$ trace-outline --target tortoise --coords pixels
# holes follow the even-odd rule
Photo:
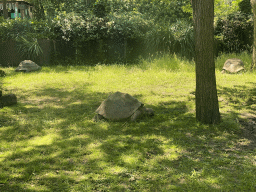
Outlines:
[[[228,72],[231,73],[237,73],[243,70],[244,70],[244,62],[243,64],[242,60],[236,58],[232,58],[232,59],[225,60],[227,61],[225,62],[222,70],[222,73]]]
[[[93,121],[97,122],[98,121],[105,118],[106,119],[114,121],[119,121],[124,120],[130,118],[131,121],[135,121],[140,117],[146,115],[151,116],[155,115],[153,109],[149,108],[145,108],[143,103],[142,103],[135,98],[128,94],[127,93],[115,92],[102,102],[95,112],[98,113],[94,116]]]
[[[15,70],[17,72],[27,72],[36,71],[41,69],[41,67],[39,66],[34,62],[30,60],[24,60],[24,62],[23,60]]]

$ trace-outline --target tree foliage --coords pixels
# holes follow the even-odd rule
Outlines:
[[[241,0],[215,0],[215,21],[216,21],[220,19],[224,19],[222,18],[228,17],[228,15],[236,13],[239,9],[239,4],[243,1]]]
[[[252,7],[250,1],[251,0],[242,0],[239,4],[239,10],[243,13],[249,15],[253,14],[252,13]]]
[[[247,14],[239,12],[235,13],[233,13],[228,15],[226,18],[220,19],[217,22],[215,29],[215,34],[218,41],[219,42],[218,47],[218,51],[223,52],[232,52],[239,53],[243,51],[251,51],[251,48],[253,40],[253,26],[252,17],[247,15]]]
[[[47,22],[27,19],[23,19],[17,18],[19,19],[7,20],[0,20],[0,39],[3,41],[12,39],[16,40],[15,39],[21,36],[24,36],[34,38],[54,38],[54,33],[52,27]]]
[[[27,39],[40,38],[46,38],[56,40],[63,40],[72,44],[76,47],[83,47],[86,43],[99,44],[102,53],[107,51],[111,45],[113,39],[116,38],[122,46],[130,46],[135,45],[131,49],[141,55],[146,52],[151,54],[156,53],[173,53],[192,59],[194,55],[193,27],[192,20],[192,10],[190,0],[27,0],[35,6],[33,20],[0,20],[0,36],[3,40],[10,39],[15,39],[19,36],[23,36]],[[224,52],[250,50],[250,43],[252,35],[251,29],[252,23],[250,9],[248,6],[248,0],[215,0],[215,18],[216,36],[219,42],[218,51]],[[139,45],[139,49],[134,47]]]

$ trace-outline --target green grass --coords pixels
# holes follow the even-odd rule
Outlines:
[[[255,138],[253,134],[247,135],[248,131],[244,125],[251,123],[246,118],[256,116],[256,82],[255,73],[249,72],[236,75],[221,74],[220,69],[216,71],[220,109],[223,121],[218,125],[203,125],[195,121],[195,76],[193,63],[180,60],[175,57],[170,58],[166,57],[161,60],[155,60],[150,63],[143,61],[139,64],[131,66],[117,65],[100,65],[93,67],[65,67],[59,66],[51,68],[45,67],[40,72],[30,73],[14,73],[12,68],[4,69],[8,75],[2,79],[4,93],[15,93],[19,99],[17,105],[0,109],[0,191],[24,191],[28,192],[55,191],[161,191],[256,191],[256,161]],[[107,96],[116,91],[126,92],[136,97],[147,106],[154,109],[156,115],[152,118],[145,118],[135,122],[116,122],[102,121],[95,124],[92,120],[95,110]]]

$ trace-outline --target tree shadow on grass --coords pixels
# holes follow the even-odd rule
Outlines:
[[[162,142],[156,138],[145,138],[141,141],[140,137],[157,134],[164,130],[154,130],[154,119],[148,118],[143,119],[139,122],[101,122],[97,124],[89,120],[94,116],[93,112],[108,95],[104,93],[94,93],[80,94],[84,91],[74,90],[72,97],[68,97],[71,93],[58,89],[49,88],[34,92],[37,97],[41,97],[44,99],[25,101],[12,108],[17,116],[14,123],[8,120],[10,127],[1,130],[1,138],[6,144],[4,152],[8,150],[10,154],[6,154],[1,160],[0,189],[6,191],[10,191],[15,190],[20,191],[25,190],[29,191],[32,185],[40,186],[44,186],[46,191],[68,191],[79,182],[78,177],[88,177],[83,175],[107,174],[99,163],[100,161],[113,166],[114,164],[128,169],[128,173],[111,173],[111,179],[116,180],[121,175],[125,182],[131,176],[129,169],[133,169],[133,158],[128,162],[126,158],[133,156],[135,160],[143,163],[146,159],[150,159],[158,155],[162,155],[165,153],[159,146]],[[161,117],[167,112],[167,108],[181,108],[185,111],[184,103],[161,103],[162,107],[155,109],[160,114],[155,117],[160,122]],[[98,183],[92,178],[88,178],[90,185],[96,190]],[[171,115],[167,119],[174,117],[178,114],[173,110]],[[139,158],[134,155],[135,150]],[[74,176],[74,171],[79,174]],[[99,156],[95,155],[99,151]],[[163,111],[161,115],[159,111]],[[6,123],[4,127],[8,127]]]
[[[234,119],[236,119],[236,121],[240,123],[241,129],[241,137],[246,139],[250,141],[250,147],[248,148],[255,148],[256,146],[256,87],[256,83],[251,83],[253,86],[242,85],[244,86],[237,86],[237,85],[232,88],[222,87],[219,88],[219,95],[224,98],[223,99],[224,104],[230,107],[230,111],[226,114],[224,116],[230,117]]]
[[[81,125],[85,126],[85,124],[81,123],[91,118],[95,109],[96,101],[97,100],[107,95],[99,93],[82,95],[83,91],[76,90],[72,93],[63,90],[51,88],[51,89],[38,90],[30,95],[35,95],[43,98],[38,100],[21,100],[18,105],[10,108],[10,110],[2,109],[7,111],[1,127],[1,140],[5,145],[1,146],[1,152],[6,154],[0,158],[1,169],[0,178],[0,191],[38,191],[32,190],[33,182],[38,186],[45,186],[45,191],[69,191],[75,182],[69,174],[65,174],[65,171],[72,169],[76,166],[73,161],[79,156],[79,158],[87,154],[81,149],[89,143],[93,143],[92,139],[85,136],[87,127],[81,127]],[[12,118],[7,115],[12,113]],[[93,123],[87,122],[88,126]],[[40,175],[40,179],[36,178]]]
[[[179,154],[176,160],[164,159],[157,162],[166,170],[171,169],[174,173],[178,173],[183,176],[174,181],[176,185],[176,189],[189,190],[195,189],[214,190],[230,190],[234,189],[249,190],[255,190],[254,177],[255,168],[253,158],[249,156],[255,152],[255,131],[256,123],[254,101],[256,101],[255,97],[256,89],[243,86],[241,87],[235,87],[234,89],[224,88],[219,89],[219,94],[221,97],[228,98],[228,102],[225,98],[224,102],[230,103],[231,109],[228,113],[222,114],[223,122],[219,125],[213,125],[209,126],[203,125],[195,121],[194,114],[188,113],[182,114],[176,110],[179,115],[172,116],[176,120],[168,123],[167,130],[172,129],[171,134],[166,133],[172,139],[172,144],[176,144],[184,148],[183,152]],[[239,111],[244,109],[250,110],[252,117],[241,117]],[[246,181],[244,179],[249,177],[253,177]],[[251,131],[247,132],[249,128]],[[173,173],[171,175],[176,176]]]
[[[86,90],[86,85],[84,90],[75,89],[71,92],[56,88],[47,88],[30,93],[41,99],[32,101],[23,99],[24,102],[13,108],[15,116],[8,119],[3,124],[5,128],[1,130],[1,139],[5,140],[6,144],[0,151],[5,154],[0,159],[1,172],[0,177],[0,190],[5,191],[87,191],[105,191],[109,190],[116,191],[138,191],[147,190],[158,191],[174,189],[179,190],[199,189],[218,190],[224,190],[226,183],[235,183],[239,177],[240,171],[236,169],[240,166],[247,172],[254,169],[245,167],[243,155],[248,154],[246,150],[240,154],[236,154],[239,128],[234,122],[225,121],[219,125],[205,126],[195,121],[195,115],[190,112],[185,101],[169,101],[160,103],[156,106],[146,106],[154,108],[156,114],[154,118],[146,117],[136,122],[115,122],[103,121],[96,123],[91,121],[94,111],[109,94],[105,93],[92,93]],[[215,179],[217,183],[206,183],[209,177]],[[237,113],[225,115],[229,117],[238,117]],[[235,177],[229,178],[231,170]],[[136,97],[141,100],[143,96],[137,95]],[[220,93],[225,95],[226,89]]]

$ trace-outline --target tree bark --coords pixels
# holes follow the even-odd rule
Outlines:
[[[196,119],[201,122],[207,124],[216,124],[220,122],[220,117],[216,84],[215,70],[214,51],[214,0],[192,0],[193,14],[194,22],[195,44],[195,52],[196,74]]]
[[[8,17],[7,2],[7,0],[3,0],[3,13],[4,19],[7,19]]]
[[[253,14],[254,32],[254,36],[253,49],[252,60],[251,69],[253,70],[255,68],[256,64],[256,0],[250,0],[252,8]]]

